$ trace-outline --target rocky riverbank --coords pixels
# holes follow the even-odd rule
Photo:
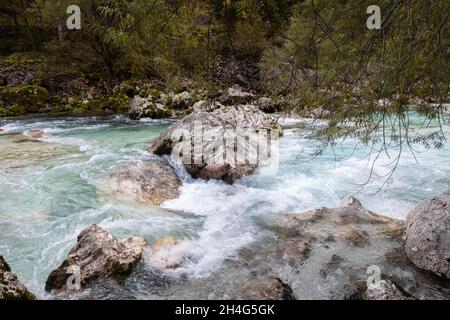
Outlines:
[[[50,70],[43,69],[42,65],[48,56],[30,53],[23,53],[0,58],[0,117],[10,117],[41,114],[54,115],[96,115],[129,114],[132,119],[150,118],[157,119],[172,117],[182,117],[192,112],[196,103],[207,100],[217,99],[225,104],[238,104],[250,102],[258,104],[264,112],[273,112],[281,110],[284,102],[282,98],[269,98],[264,96],[259,92],[247,92],[238,85],[228,88],[212,83],[204,90],[205,86],[190,79],[185,79],[178,84],[170,87],[158,79],[148,80],[130,79],[122,81],[105,77],[103,73],[85,74],[77,69],[68,68],[64,61],[54,62],[54,69]]]

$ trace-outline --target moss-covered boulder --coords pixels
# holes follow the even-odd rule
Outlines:
[[[7,87],[1,90],[1,94],[2,100],[11,106],[17,105],[18,106],[23,107],[25,111],[30,112],[37,112],[44,107],[49,98],[49,93],[45,88],[35,85],[15,85],[13,86]]]

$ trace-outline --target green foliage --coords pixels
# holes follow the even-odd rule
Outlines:
[[[64,111],[67,112],[87,114],[101,115],[108,114],[122,114],[127,113],[130,101],[129,97],[126,94],[120,93],[115,95],[95,98],[90,100],[85,100],[77,98],[69,98]]]
[[[262,64],[265,75],[266,88],[274,92],[289,95],[292,107],[296,111],[312,110],[318,108],[325,110],[330,114],[330,121],[328,126],[316,132],[330,143],[349,137],[357,138],[367,145],[380,142],[385,147],[422,141],[423,136],[413,135],[409,130],[407,110],[410,105],[419,106],[418,111],[433,119],[443,122],[442,104],[449,100],[450,51],[449,22],[450,3],[444,0],[432,1],[380,1],[383,22],[381,30],[369,30],[366,26],[366,9],[372,2],[359,0],[334,2],[318,0],[308,0],[298,5],[282,46],[266,51]],[[434,146],[439,147],[445,138],[441,132],[436,132]]]
[[[107,105],[107,109],[109,109],[116,113],[122,114],[127,112],[129,107],[130,100],[128,96],[125,94],[119,94],[115,96],[113,96],[108,98]]]
[[[5,117],[13,115],[8,109],[1,107],[0,108],[0,117]]]
[[[17,85],[4,88],[1,92],[4,101],[10,105],[19,105],[23,107],[27,110],[31,112],[35,111],[44,106],[47,101],[49,96],[48,92],[45,88],[35,85]]]
[[[16,52],[18,47],[24,47],[19,43],[26,43],[28,47],[74,63],[84,73],[94,72],[104,77],[122,80],[133,78],[152,78],[170,82],[187,77],[202,80],[210,76],[211,68],[216,58],[226,49],[233,48],[234,54],[258,58],[267,44],[267,35],[273,36],[288,24],[292,5],[296,1],[266,0],[209,0],[191,1],[141,0],[81,0],[74,3],[80,6],[82,13],[82,29],[78,31],[70,31],[66,29],[65,24],[67,17],[66,8],[73,3],[69,0],[26,0],[15,2],[0,0],[0,29],[11,30],[10,35],[2,44],[4,53]],[[48,60],[43,63],[57,65],[55,61]]]

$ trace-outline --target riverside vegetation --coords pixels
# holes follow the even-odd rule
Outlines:
[[[450,299],[450,185],[449,148],[446,142],[449,132],[449,1],[379,1],[383,21],[378,31],[366,28],[368,1],[207,0],[193,1],[139,0],[81,0],[82,29],[65,29],[66,9],[72,1],[25,0],[0,2],[0,299],[73,298],[106,299],[150,298],[209,299]],[[191,131],[197,121],[202,123],[204,149],[216,149],[217,128],[235,130],[230,139],[238,141],[237,129],[252,133],[277,132],[271,141],[280,145],[279,171],[273,176],[262,175],[263,163],[241,163],[227,157],[220,165],[204,155],[199,163],[177,163],[173,151],[189,150],[191,142],[173,134],[180,130]],[[361,201],[348,195],[368,188],[371,195],[361,193]]]

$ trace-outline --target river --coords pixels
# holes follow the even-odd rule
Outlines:
[[[295,129],[286,130],[279,144],[280,159],[278,172],[274,175],[262,175],[260,171],[231,185],[216,181],[194,181],[181,169],[176,170],[184,181],[180,197],[166,202],[160,207],[152,207],[116,199],[104,192],[99,192],[106,178],[130,162],[144,160],[150,156],[146,151],[150,141],[158,136],[172,121],[133,121],[121,116],[112,117],[32,118],[0,120],[0,127],[6,131],[0,135],[0,254],[4,256],[24,284],[41,298],[54,298],[43,290],[47,275],[60,264],[76,241],[78,233],[90,224],[97,223],[117,237],[142,236],[151,244],[158,239],[170,236],[191,240],[178,248],[194,258],[175,271],[159,270],[169,273],[171,277],[204,278],[219,267],[225,258],[244,246],[257,240],[262,233],[259,223],[260,219],[273,218],[282,213],[296,213],[321,206],[336,207],[344,196],[355,194],[369,210],[403,220],[409,210],[423,199],[442,193],[450,188],[450,145],[438,150],[418,146],[416,155],[405,151],[388,186],[377,192],[385,180],[381,178],[389,172],[391,160],[383,153],[374,167],[373,178],[359,193],[359,184],[366,180],[370,172],[373,158],[367,159],[367,148],[360,146],[353,152],[357,141],[350,139],[337,144],[333,151],[330,147],[317,157],[310,156],[320,142],[303,136]],[[144,279],[133,275],[127,285],[134,288],[133,298],[186,297],[181,293],[174,293],[172,288],[163,285],[157,290],[148,290]],[[46,135],[41,142],[23,141],[18,134],[33,129],[45,130]],[[443,126],[445,137],[450,138],[450,125]]]

